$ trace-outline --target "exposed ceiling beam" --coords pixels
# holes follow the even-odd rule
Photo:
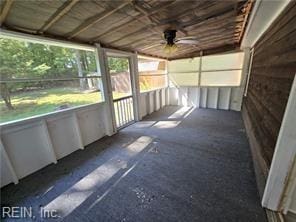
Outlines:
[[[2,24],[5,20],[7,16],[8,15],[10,10],[13,3],[13,0],[6,0],[3,7],[1,11],[0,20],[0,25],[2,25]]]
[[[121,37],[110,42],[107,43],[112,44],[114,44],[112,43],[118,42],[126,38],[140,34],[148,30],[148,29],[152,31],[156,34],[158,34],[158,32],[152,29],[155,27],[153,25],[149,25],[147,26],[142,28],[134,32],[130,33],[127,34]],[[151,31],[146,32],[148,33]]]
[[[99,40],[101,36],[108,34],[112,34],[112,33],[117,31],[118,29],[123,28],[136,20],[139,20],[147,16],[145,15],[140,14],[137,16],[133,17],[133,19],[128,22],[124,23],[125,24],[120,24],[114,27],[111,27],[104,32],[97,36],[93,38],[92,38],[91,42],[94,42]],[[162,5],[158,7],[150,12],[149,13],[150,16],[157,13],[162,10],[174,4],[175,4],[176,1],[172,1],[174,2],[169,2]]]
[[[181,26],[187,30],[195,29],[197,25],[198,26],[205,23],[218,21],[221,22],[228,18],[233,19],[233,18],[236,14],[233,9],[233,7],[228,7],[230,8],[219,10],[221,11],[217,12],[202,16],[196,19],[191,20],[183,24]]]
[[[236,29],[235,25],[233,25],[227,24],[227,25],[220,27],[220,29],[215,28],[207,31],[206,32],[202,31],[198,33],[196,33],[193,35],[198,37],[198,41],[201,43],[205,41],[209,41],[214,38],[221,37],[225,37],[230,35],[230,37],[236,37],[238,36],[238,32],[240,32],[240,29]],[[161,45],[160,42],[160,38],[158,43],[152,42],[154,41],[149,41],[149,37],[148,40],[146,39],[141,40],[135,44],[131,44],[131,46],[136,48],[140,47],[139,50],[143,50],[144,51],[149,49],[154,48]],[[141,45],[141,42],[147,43],[145,45]],[[223,34],[220,33],[222,32]]]
[[[139,6],[138,1],[133,1],[133,5],[136,10],[143,14],[144,14],[145,17],[153,24],[158,24],[159,22],[159,20],[155,18],[151,15],[150,14],[147,10],[140,5]]]
[[[46,31],[47,30],[63,16],[68,12],[72,9],[71,8],[80,0],[68,0],[59,8],[58,9],[45,23],[39,30],[38,33],[42,33]]]
[[[221,46],[209,49],[203,50],[203,55],[208,55],[222,53],[226,53],[232,51],[238,51],[239,49],[239,45],[233,44],[235,45],[226,45],[221,47]],[[186,55],[181,55],[172,57],[167,60],[170,60],[183,59],[188,58],[199,57],[200,55],[200,51],[196,51]]]
[[[101,14],[97,15],[94,16],[88,19],[80,25],[70,33],[68,35],[68,39],[70,39],[76,36],[90,27],[96,23],[110,16],[127,5],[131,3],[131,1],[126,1],[128,2],[124,2],[117,7],[109,11],[106,11]]]
[[[156,24],[145,27],[132,33],[130,33],[119,38],[108,43],[111,44],[120,41],[125,38],[135,35],[141,32],[147,30],[145,29],[150,29],[158,27],[162,25],[166,25],[171,23],[173,21],[164,20],[162,21],[160,21]],[[205,19],[211,19],[215,18],[212,13],[206,17],[203,16],[198,18],[198,20],[194,20],[190,21],[185,25],[179,26],[177,26],[178,31],[180,30],[184,30],[184,32],[181,31],[182,34],[185,35],[188,33],[182,28],[185,28],[197,22],[201,22]],[[221,11],[219,11],[218,17],[225,14],[229,13],[230,9],[233,16],[233,9],[234,5],[230,5],[232,6],[226,10],[224,9]],[[198,8],[198,6],[194,7],[190,10],[194,10],[196,8]]]
[[[140,38],[134,39],[133,38],[132,43],[141,44],[141,42],[145,42],[146,41],[147,43],[147,39],[151,38],[156,34],[152,33],[150,33],[146,35],[144,39],[142,36]],[[122,47],[127,47],[135,44],[131,44],[131,43],[129,40],[128,42],[121,45],[119,46]]]
[[[152,48],[158,47],[162,45],[161,43],[155,43],[157,44],[150,45],[139,49],[140,51],[144,51]]]
[[[151,15],[149,15],[149,12],[141,6],[136,3],[138,2],[135,2],[134,5],[135,8],[142,13],[149,19],[152,24],[157,25],[161,25],[159,20],[155,18]],[[184,29],[183,31],[183,28],[178,28],[178,31],[184,35],[184,36],[188,34],[187,33]]]

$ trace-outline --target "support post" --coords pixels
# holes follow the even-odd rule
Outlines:
[[[131,56],[130,62],[130,66],[132,83],[132,91],[134,103],[134,113],[135,121],[139,121],[141,120],[140,111],[140,88],[139,81],[138,62],[138,58],[137,51],[135,54]]]
[[[202,61],[203,51],[200,51],[200,60],[199,65],[198,80],[198,87],[202,86],[201,85],[201,79],[202,65]]]
[[[116,133],[117,129],[116,128],[116,124],[115,113],[113,103],[112,88],[111,83],[111,79],[108,71],[106,54],[104,50],[100,45],[101,44],[95,44],[96,48],[96,54],[95,52],[96,58],[96,62],[98,71],[101,75],[102,87],[104,89],[101,89],[102,97],[104,100],[106,104],[105,108],[106,110],[105,114],[106,118],[105,120],[106,126],[106,133],[109,137],[110,136]]]

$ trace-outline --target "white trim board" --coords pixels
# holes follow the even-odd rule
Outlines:
[[[291,1],[292,0],[256,0],[255,4],[252,10],[250,17],[250,19],[246,28],[245,34],[244,34],[241,45],[241,49],[248,47],[252,48],[259,39],[271,25],[275,20]]]
[[[278,211],[282,210],[281,206],[285,205],[282,203],[284,192],[289,181],[290,172],[292,168],[296,153],[296,132],[295,128],[296,124],[296,79],[295,76],[288,101],[283,119],[278,137],[268,177],[262,201],[262,205],[267,208],[271,210]]]
[[[48,45],[57,46],[76,49],[90,51],[95,51],[95,46],[90,45],[86,44],[81,44],[73,42],[61,40],[40,36],[34,35],[11,31],[3,29],[0,29],[0,37],[3,38],[16,39],[14,40],[26,41],[34,43],[44,44]]]

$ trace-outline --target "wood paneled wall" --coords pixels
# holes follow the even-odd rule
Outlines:
[[[254,54],[250,77],[249,85],[247,95],[244,99],[243,104],[243,115],[247,115],[250,126],[248,134],[252,133],[252,137],[256,140],[256,147],[261,159],[265,161],[265,165],[269,168],[271,163],[276,142],[293,80],[296,72],[296,1],[292,1],[274,22],[254,46]]]

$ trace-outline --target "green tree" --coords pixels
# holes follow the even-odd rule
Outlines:
[[[127,71],[129,68],[129,64],[128,59],[124,58],[108,57],[108,63],[110,71],[110,72],[117,73]]]
[[[13,109],[10,98],[10,94],[13,92],[21,91],[38,87],[43,88],[54,86],[58,86],[60,84],[64,84],[60,81],[29,81],[17,83],[8,83],[9,80],[16,79],[41,79],[64,78],[78,77],[78,64],[75,55],[75,49],[66,48],[46,45],[15,40],[0,38],[0,74],[1,88],[0,93],[8,109]],[[81,57],[80,61],[82,69],[81,71],[84,77],[89,73],[93,73],[96,72],[96,64],[94,54],[93,52],[78,50]]]

